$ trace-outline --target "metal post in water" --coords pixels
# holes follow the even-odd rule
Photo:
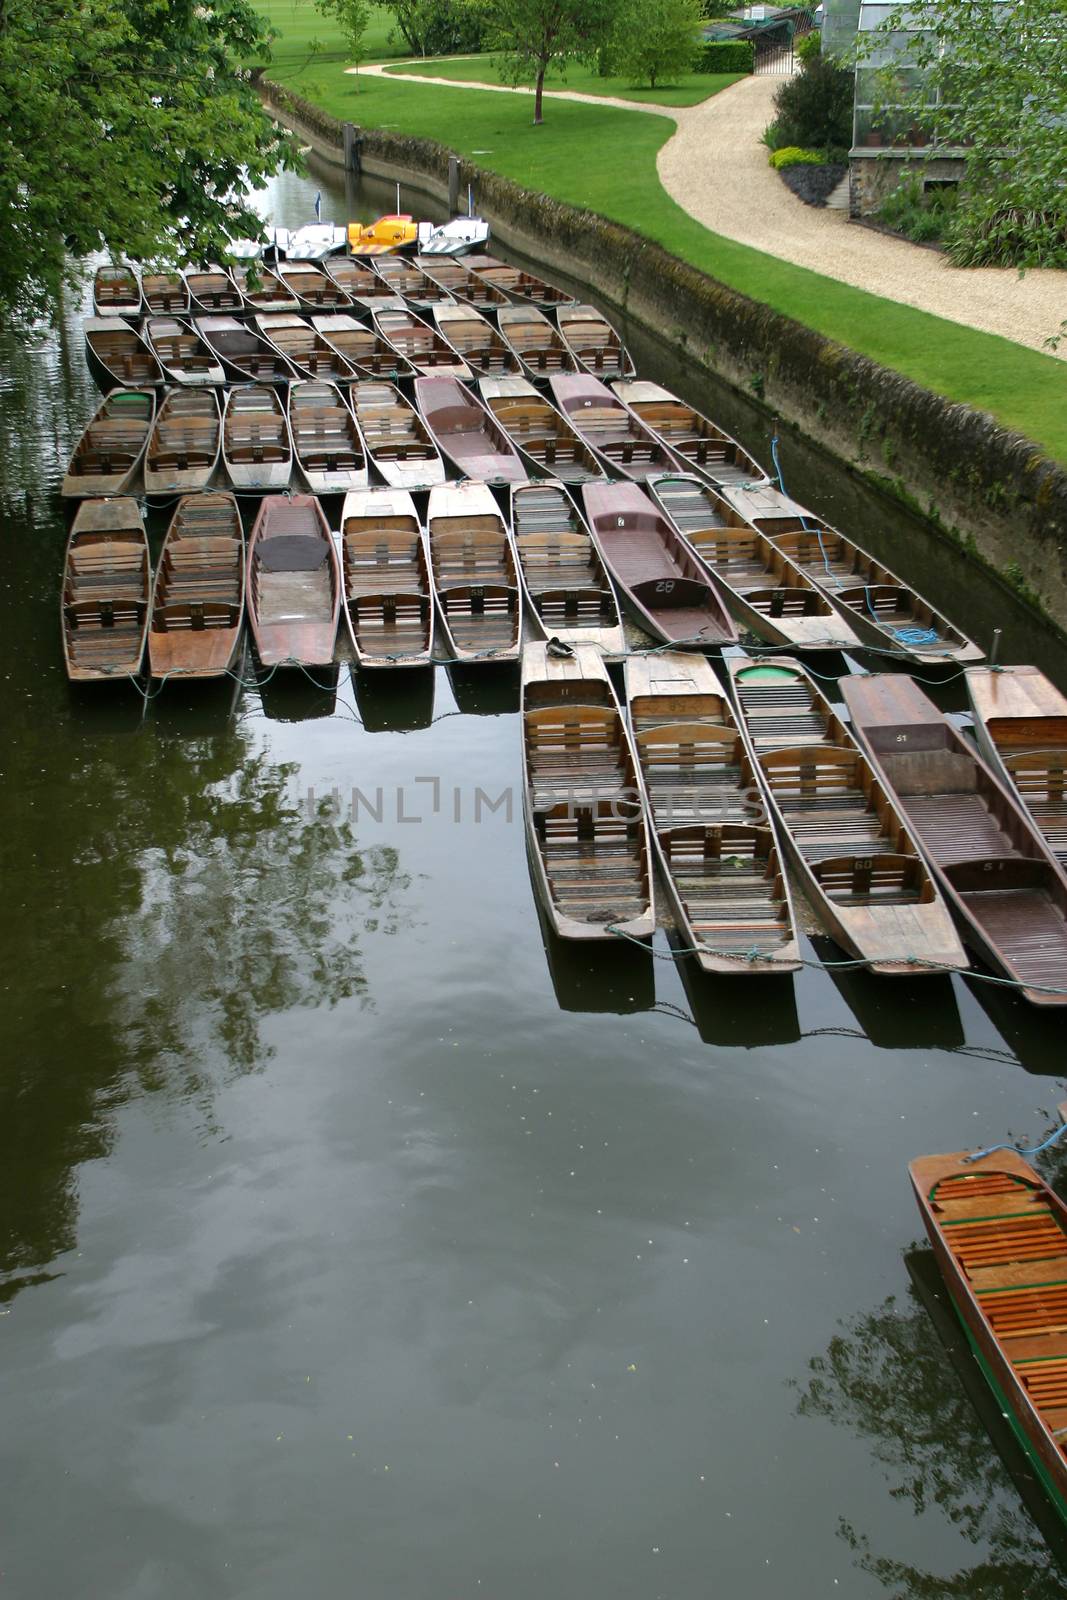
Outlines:
[[[468,185],[468,218],[473,217],[472,185]]]
[[[1002,629],[998,627],[993,630],[992,639],[988,659],[991,667],[996,665],[998,657],[1002,635]]]
[[[450,154],[448,162],[448,210],[450,219],[458,214],[459,172],[459,158]]]
[[[401,190],[399,180],[396,185],[396,212],[399,216],[401,205]]]

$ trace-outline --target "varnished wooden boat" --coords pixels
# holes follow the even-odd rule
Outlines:
[[[368,380],[355,383],[349,388],[349,400],[360,427],[367,453],[376,470],[391,488],[411,491],[430,488],[445,481],[446,473],[441,454],[424,421],[393,384]]]
[[[521,304],[507,304],[498,310],[497,318],[499,330],[519,358],[526,376],[533,381],[544,379],[554,374],[576,374],[579,370],[578,358],[549,319],[533,305]]]
[[[504,430],[478,399],[454,377],[435,377],[416,378],[414,386],[416,406],[437,446],[462,475],[485,483],[526,481],[526,469]]]
[[[795,650],[855,649],[859,642],[853,628],[812,581],[777,545],[750,525],[709,484],[692,475],[666,474],[652,478],[647,485],[652,497],[723,590],[732,613],[742,625],[771,642],[788,645]]]
[[[167,381],[183,386],[223,386],[226,382],[226,373],[216,353],[209,348],[189,322],[170,316],[149,316],[144,325],[144,337],[163,370]]]
[[[625,665],[626,697],[642,786],[656,850],[678,931],[704,972],[754,975],[792,972],[800,966],[792,900],[775,827],[764,812],[759,781],[735,715],[710,663],[701,655],[670,652],[658,655],[630,656]]]
[[[427,542],[411,494],[393,489],[366,489],[346,495],[341,519],[343,595],[346,620],[356,661],[363,668],[417,667],[431,664],[435,614]]]
[[[362,302],[369,299],[381,298],[390,299],[395,297],[395,290],[373,270],[372,266],[348,256],[334,256],[327,259],[321,264],[327,273],[353,300]]]
[[[392,292],[420,310],[424,310],[435,306],[455,304],[453,296],[435,279],[426,274],[410,256],[384,255],[373,258],[373,270],[390,288]]]
[[[257,315],[253,320],[255,328],[276,349],[281,352],[302,377],[337,383],[349,383],[358,376],[357,370],[343,354],[301,316],[292,314]]]
[[[316,495],[343,494],[366,488],[368,481],[367,457],[356,420],[335,383],[308,381],[290,385],[288,411],[295,460],[311,491]]]
[[[577,506],[562,482],[544,481],[513,486],[511,508],[513,534],[523,595],[541,635],[570,644],[593,643],[607,656],[622,657],[627,649],[615,594],[601,559]]]
[[[484,282],[499,290],[513,301],[525,301],[544,306],[557,307],[574,303],[574,297],[567,292],[550,284],[533,274],[506,264],[491,256],[471,254],[464,258],[465,265]]]
[[[137,484],[144,454],[155,415],[156,401],[155,391],[123,388],[112,390],[102,402],[74,449],[61,488],[63,497],[120,496],[129,493]]]
[[[868,759],[821,689],[798,660],[784,657],[758,664],[741,658],[725,661],[744,736],[771,812],[808,898],[825,929],[851,956],[870,962],[873,972],[920,977],[929,968],[912,964],[912,958],[941,967],[965,970],[968,963],[946,904],[901,811]]]
[[[520,377],[482,378],[477,385],[483,402],[505,432],[533,475],[542,473],[570,484],[606,481],[606,471],[600,458],[575,431],[568,420],[526,379]]]
[[[187,317],[192,309],[188,286],[180,270],[168,271],[144,272],[141,280],[142,313],[147,316],[168,316]]]
[[[389,346],[412,365],[420,376],[445,375],[461,380],[469,380],[474,376],[467,364],[436,329],[410,311],[399,298],[391,302],[372,303],[371,316],[375,329]]]
[[[586,518],[604,564],[639,623],[658,641],[709,649],[737,641],[737,633],[719,593],[686,542],[634,483],[584,484],[582,492]]]
[[[912,1185],[936,1259],[972,1349],[997,1402],[1061,1516],[1067,1517],[1067,1209],[1051,1187],[1015,1151],[1001,1150],[976,1160],[966,1152],[920,1157],[908,1166]]]
[[[292,289],[273,270],[258,262],[255,269],[237,267],[231,268],[231,276],[240,293],[244,308],[256,314],[294,314],[300,311],[300,302]]]
[[[857,737],[861,740],[881,781],[894,795],[956,915],[966,943],[998,972],[1018,983],[1025,998],[1038,1005],[1067,1005],[1067,878],[1028,813],[913,680],[902,675],[879,674],[842,680],[842,688]],[[1061,989],[1059,995],[1041,992],[1048,987]]]
[[[657,384],[639,380],[612,383],[613,392],[651,431],[685,461],[687,470],[716,486],[739,482],[760,482],[766,479],[765,472],[750,454],[731,436],[688,404]]]
[[[351,298],[335,279],[324,272],[320,266],[302,261],[284,261],[278,263],[274,270],[281,281],[297,300],[301,308],[307,312],[319,314],[349,310],[352,304]]]
[[[1034,666],[1011,666],[1000,668],[969,668],[965,674],[979,749],[998,776],[1012,788],[1062,867],[1067,867],[1067,698]]]
[[[334,349],[350,363],[360,380],[382,378],[393,381],[416,375],[416,368],[373,329],[366,326],[351,315],[339,314],[312,318],[311,325]]]
[[[145,647],[151,579],[149,550],[141,513],[135,500],[126,496],[109,499],[87,499],[78,507],[67,546],[62,592],[61,615],[64,656],[69,679],[78,682],[137,676],[140,670]]]
[[[228,271],[220,267],[211,267],[206,269],[186,269],[184,273],[185,282],[189,291],[192,311],[196,316],[215,315],[236,315],[246,308],[242,292]]]
[[[147,387],[163,383],[163,373],[159,362],[139,332],[127,322],[117,317],[85,318],[84,334],[88,367],[99,387],[105,392],[115,387]]]
[[[245,548],[240,511],[231,493],[204,493],[184,497],[177,506],[164,541],[154,585],[148,636],[148,653],[151,675],[163,678],[173,676],[204,678],[220,676],[233,666],[237,654],[244,620]]]
[[[238,492],[258,493],[282,490],[288,487],[293,471],[293,450],[286,409],[277,392],[268,386],[249,385],[235,388],[228,395],[224,414],[222,456],[230,483]]]
[[[94,310],[96,317],[105,319],[118,317],[135,318],[141,314],[142,301],[140,284],[136,272],[131,266],[123,263],[109,263],[99,267],[94,275],[93,292]]]
[[[565,660],[551,655],[543,643],[526,645],[522,657],[522,695],[524,816],[535,885],[554,933],[570,940],[607,940],[622,934],[649,939],[655,930],[651,858],[632,742],[598,648],[579,644]]]
[[[218,394],[211,390],[174,389],[166,392],[151,431],[144,459],[144,489],[149,497],[195,494],[208,488],[218,469],[223,438]]]
[[[437,614],[444,634],[456,661],[468,663],[516,660],[520,653],[522,606],[516,565],[507,527],[490,489],[484,483],[466,482],[433,487],[429,496],[428,527],[431,570]]]
[[[259,384],[285,384],[297,376],[296,369],[284,354],[254,329],[231,316],[195,318],[197,332],[222,363],[228,377],[239,382],[253,382]]]
[[[260,660],[264,666],[319,666],[333,663],[341,594],[340,568],[331,535],[319,501],[311,495],[265,497],[254,525],[248,549],[247,600],[249,619]]]
[[[487,311],[509,306],[513,304],[501,290],[481,279],[469,269],[465,260],[438,256],[415,256],[415,263],[422,271],[455,299]]]
[[[448,303],[433,307],[431,313],[438,330],[474,373],[484,377],[518,375],[522,372],[521,363],[509,345],[481,313],[471,306]]]
[[[618,333],[603,315],[589,304],[560,305],[557,310],[557,321],[562,338],[583,370],[596,379],[632,379],[635,375],[634,365]]]
[[[648,430],[603,383],[585,374],[561,374],[549,378],[549,387],[555,403],[590,447],[619,475],[643,483],[659,473],[685,471],[683,461]]]

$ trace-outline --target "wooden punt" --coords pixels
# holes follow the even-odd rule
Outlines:
[[[251,628],[261,663],[265,666],[322,666],[333,662],[341,593],[340,569],[331,534],[319,501],[313,496],[265,497],[254,524],[248,551],[247,600]]]
[[[505,661],[519,658],[522,623],[521,595],[513,550],[508,531],[492,492],[484,483],[466,482],[433,487],[429,495],[428,526],[431,571],[437,614],[450,649],[458,662]]]
[[[694,408],[657,384],[641,380],[615,382],[611,386],[614,393],[646,427],[686,462],[686,469],[716,486],[740,482],[764,481],[767,475],[753,457],[731,436]]]
[[[737,641],[736,629],[710,577],[685,541],[634,483],[588,484],[581,489],[586,517],[603,562],[638,621],[657,641],[709,649]]]
[[[632,379],[635,375],[635,367],[618,333],[603,315],[589,304],[560,305],[557,311],[557,321],[561,336],[583,370],[595,378]]]
[[[969,668],[965,674],[979,748],[997,775],[1013,789],[1062,867],[1067,867],[1067,698],[1036,667],[1023,665],[1000,668]]]
[[[186,269],[184,276],[189,292],[192,311],[198,316],[222,314],[236,315],[246,308],[242,292],[229,272],[220,267],[212,267],[203,270]]]
[[[311,325],[335,350],[349,362],[360,380],[382,378],[394,380],[416,376],[416,368],[374,330],[367,327],[352,315],[339,314],[312,318]]]
[[[543,481],[513,487],[511,509],[513,534],[523,594],[541,634],[571,644],[592,643],[608,656],[621,657],[626,653],[626,643],[616,598],[608,575],[577,506],[562,482]]]
[[[163,383],[163,373],[159,362],[140,333],[119,317],[94,317],[85,319],[84,330],[87,364],[98,386],[105,392],[115,387],[144,387]]]
[[[549,378],[549,387],[555,403],[590,447],[619,475],[642,483],[657,474],[686,470],[683,461],[649,431],[604,384],[585,374],[559,374]]]
[[[439,256],[415,256],[415,263],[422,271],[455,299],[487,311],[508,307],[512,304],[502,290],[483,280],[471,271],[464,260]]]
[[[430,488],[445,481],[446,473],[441,455],[423,420],[392,383],[361,381],[350,386],[349,399],[361,431],[369,458],[377,471],[391,488],[411,491]]]
[[[535,884],[553,932],[566,939],[607,940],[624,933],[636,938],[651,938],[655,928],[650,850],[632,742],[598,648],[579,644],[565,660],[552,656],[544,644],[532,643],[523,649],[521,681],[524,815]]]
[[[464,258],[466,267],[484,282],[497,289],[514,301],[525,301],[540,305],[557,307],[574,304],[574,296],[529,272],[511,266],[489,256],[472,254]]]
[[[126,263],[109,263],[99,267],[94,274],[93,293],[94,313],[99,318],[137,318],[141,313],[142,299],[141,290],[136,271]]]
[[[147,496],[189,495],[207,489],[217,470],[221,454],[222,430],[218,396],[214,391],[174,389],[166,392],[151,431],[144,462],[144,485]]]
[[[1035,1471],[1062,1516],[1067,1517],[1067,1210],[1052,1188],[1014,1151],[1002,1150],[976,1160],[965,1152],[919,1157],[908,1166],[912,1185],[937,1262],[970,1344],[1002,1414],[1007,1416]]]
[[[255,327],[270,344],[284,355],[302,377],[337,383],[349,383],[358,376],[357,369],[335,346],[302,317],[294,314],[258,315],[253,320]]]
[[[259,384],[275,384],[288,383],[298,374],[286,356],[258,332],[233,317],[197,317],[194,324],[203,340],[221,361],[228,376],[242,382],[249,381]]]
[[[351,299],[362,301],[377,298],[393,299],[396,291],[374,271],[372,267],[347,256],[336,256],[325,259],[321,264],[331,279],[340,286]]]
[[[509,304],[499,309],[497,316],[500,332],[517,355],[528,378],[535,382],[554,374],[576,374],[579,370],[578,358],[549,319],[534,306],[523,304]]]
[[[755,530],[716,490],[695,475],[654,476],[647,485],[654,501],[722,587],[733,615],[746,627],[772,643],[788,645],[795,650],[855,649],[859,642],[852,627],[811,580],[774,542]]]
[[[366,489],[346,495],[341,519],[343,596],[348,629],[357,664],[363,668],[417,667],[431,664],[434,626],[433,595],[426,538],[410,493],[393,489]]]
[[[150,316],[144,324],[144,336],[149,347],[159,362],[168,381],[183,386],[223,386],[226,382],[226,373],[219,358],[202,339],[189,322],[170,316]]]
[[[373,269],[383,282],[388,285],[392,293],[420,309],[455,304],[452,294],[437,281],[421,269],[411,258],[392,255],[386,255],[373,258]]]
[[[156,398],[154,391],[122,388],[112,390],[101,403],[74,449],[61,486],[61,494],[68,498],[127,494],[136,483],[155,414]]]
[[[348,310],[352,305],[351,298],[335,279],[327,275],[319,266],[304,262],[282,261],[273,269],[288,291],[293,295],[304,310],[314,313],[324,313]]]
[[[568,420],[526,379],[520,377],[482,378],[478,386],[483,402],[508,436],[516,450],[534,474],[542,473],[570,484],[606,481],[606,471],[599,457],[575,431]]]
[[[291,314],[300,311],[300,303],[295,293],[274,271],[258,263],[253,274],[248,268],[237,267],[231,268],[231,276],[240,293],[244,308],[258,314]],[[254,275],[255,287],[251,281]]]
[[[525,467],[504,430],[478,399],[455,378],[434,376],[416,378],[414,386],[416,407],[443,454],[463,476],[489,483],[525,481],[527,475]]]
[[[293,468],[293,450],[286,410],[276,391],[266,386],[251,385],[235,388],[229,392],[224,413],[222,455],[230,483],[238,492],[257,493],[286,489],[289,484]]]
[[[145,272],[141,278],[142,314],[149,316],[172,316],[187,317],[192,309],[189,289],[181,270]]]
[[[479,311],[470,306],[450,303],[434,306],[431,313],[439,332],[474,372],[484,377],[498,377],[521,374],[522,366],[520,360],[507,342]]]
[[[794,912],[777,835],[766,815],[753,761],[726,695],[708,661],[701,655],[670,652],[660,655],[630,656],[625,663],[626,695],[642,786],[656,851],[678,930],[704,972],[755,975],[796,971],[800,964]]]
[[[881,780],[894,795],[958,919],[965,942],[998,972],[1018,983],[1025,998],[1037,1005],[1067,1005],[1067,878],[1029,814],[911,678],[881,674],[841,681],[854,729]],[[1059,994],[1042,993],[1048,987],[1061,989]]]
[[[334,383],[308,381],[292,384],[289,391],[288,412],[295,460],[311,491],[316,495],[343,494],[368,487],[367,457],[356,419]]]
[[[67,547],[62,592],[61,615],[64,656],[69,679],[79,682],[137,676],[140,670],[145,647],[151,579],[149,550],[141,513],[136,501],[128,497],[84,500],[77,510]]]
[[[471,380],[473,375],[468,365],[436,329],[411,312],[400,299],[372,304],[370,308],[373,325],[377,332],[394,351],[412,365],[420,376],[443,374],[462,380]]]
[[[741,657],[726,663],[742,728],[771,813],[812,906],[826,930],[852,956],[870,962],[873,972],[920,977],[929,969],[911,964],[911,958],[962,971],[968,964],[948,908],[905,820],[868,758],[820,688],[798,660],[782,656],[771,663],[754,663]]]
[[[148,638],[149,668],[154,677],[179,676],[201,678],[220,676],[233,666],[240,642],[244,616],[245,576],[245,547],[240,511],[231,493],[206,493],[184,497],[178,504],[164,540],[153,591]]]

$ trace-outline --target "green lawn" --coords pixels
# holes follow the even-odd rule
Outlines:
[[[293,46],[297,31],[291,20],[286,38],[280,42],[270,74],[342,119],[442,141],[457,152],[522,184],[626,223],[714,277],[949,398],[988,412],[1067,462],[1067,363],[844,285],[709,232],[669,198],[658,181],[655,155],[674,129],[671,119],[647,113],[562,101],[548,102],[544,126],[534,129],[527,98],[418,84],[402,78],[352,78],[332,59],[307,60],[307,39],[329,36],[329,26],[308,1],[276,0],[264,6],[280,29],[295,16],[304,32],[302,50]]]
[[[546,89],[565,89],[593,95],[613,97],[672,106],[689,106],[703,101],[736,79],[735,75],[683,74],[671,83],[659,85],[654,89],[635,85],[624,77],[601,77],[594,67],[572,64],[563,72],[557,68],[546,76]],[[456,81],[472,81],[496,84],[505,82],[500,65],[490,54],[474,57],[452,58],[406,64],[399,67],[398,72],[405,75],[441,76]],[[526,81],[532,86],[532,77]]]
[[[335,17],[325,16],[316,9],[313,0],[256,0],[256,9],[267,18],[279,35],[274,46],[270,65],[271,75],[282,81],[289,81],[289,76],[299,74],[312,57],[312,46],[317,43],[323,48],[315,57],[316,66],[335,63],[348,64],[350,59]],[[370,21],[364,36],[363,59],[368,61],[395,60],[410,54],[397,28],[394,14],[385,5],[372,5]],[[391,45],[386,37],[393,32],[397,41]]]

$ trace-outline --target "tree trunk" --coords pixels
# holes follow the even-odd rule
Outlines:
[[[535,83],[535,94],[534,125],[541,125],[543,121],[542,109],[543,89],[546,70],[546,64],[542,61],[539,65]]]

